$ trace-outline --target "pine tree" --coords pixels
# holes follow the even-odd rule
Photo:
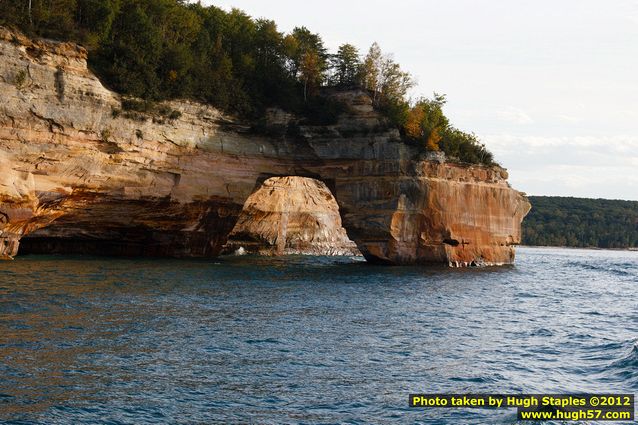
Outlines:
[[[348,44],[344,44],[339,47],[337,54],[333,57],[333,66],[336,72],[334,77],[335,83],[341,86],[350,86],[356,83],[361,64],[358,51],[355,46]]]

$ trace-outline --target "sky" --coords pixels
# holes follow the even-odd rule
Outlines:
[[[638,200],[638,0],[595,1],[591,0],[393,0],[327,0],[317,1],[285,0],[204,0],[203,4],[213,4],[228,10],[234,6],[257,18],[263,17],[275,20],[281,31],[288,32],[296,26],[305,26],[321,35],[327,47],[333,52],[341,43],[355,44],[363,55],[374,41],[378,42],[384,52],[393,54],[395,60],[416,78],[418,85],[411,93],[412,97],[429,96],[434,92],[447,94],[446,114],[457,128],[477,134],[504,167],[508,169],[512,186],[530,195],[549,195]]]

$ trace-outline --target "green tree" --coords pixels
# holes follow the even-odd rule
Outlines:
[[[277,104],[288,108],[293,107],[294,99],[295,80],[288,73],[286,67],[287,61],[284,35],[277,30],[276,22],[270,20],[261,19],[256,21],[256,30],[254,43],[256,50],[255,75],[250,79],[253,84],[251,92],[260,94],[261,98],[260,103],[271,106]]]
[[[290,40],[287,43],[287,52],[289,56],[289,61],[291,73],[297,79],[302,82],[303,88],[304,100],[307,100],[309,92],[313,94],[316,88],[324,82],[326,72],[328,68],[328,56],[327,51],[320,36],[311,32],[306,27],[295,27],[291,35],[294,41]]]
[[[84,45],[93,50],[97,49],[101,43],[106,40],[110,32],[113,22],[119,11],[120,5],[120,0],[78,0],[77,4],[76,21],[81,31],[80,37]]]
[[[17,26],[25,30],[27,29],[29,20],[29,13],[30,9],[29,4],[29,0],[16,1],[12,0],[0,0],[0,25],[12,25]]]
[[[97,65],[104,70],[114,88],[126,94],[151,99],[156,99],[160,97],[160,80],[158,71],[162,50],[162,35],[138,2],[128,1],[122,8],[113,23],[111,39],[101,50]]]
[[[408,90],[416,84],[410,74],[402,70],[399,65],[393,60],[391,56],[383,54],[379,46],[375,41],[370,48],[360,68],[359,78],[362,86],[371,92],[373,100],[373,104],[385,112],[392,122],[397,125],[402,126],[407,118],[409,109],[409,105],[406,99]]]
[[[381,62],[380,79],[380,86],[382,97],[384,100],[395,103],[402,101],[406,98],[408,90],[414,86],[415,82],[411,75],[407,72],[403,71],[398,63],[394,62],[390,56],[385,56]]]
[[[75,17],[75,13],[77,6],[76,0],[33,0],[29,5],[29,20],[35,32],[44,36],[54,38],[64,38],[71,34],[76,34]]]
[[[164,0],[165,3],[159,2],[153,11],[153,23],[157,22],[156,26],[160,33],[162,42],[161,55],[158,70],[158,74],[160,81],[160,97],[183,97],[192,95],[194,82],[192,78],[194,63],[194,44],[198,41],[202,25],[202,20],[193,10],[183,7],[171,0]]]
[[[425,144],[431,140],[430,145],[431,150],[438,150],[438,143],[440,140],[440,135],[443,131],[447,130],[450,124],[448,118],[444,115],[443,110],[446,100],[444,95],[439,95],[435,93],[433,99],[422,98],[418,100],[410,110],[404,128],[405,135],[410,140]]]
[[[532,205],[532,209],[524,221],[522,229],[523,243],[528,245],[569,246],[580,247],[623,248],[638,247],[638,202],[630,201],[560,197],[530,196],[529,200]]]
[[[361,66],[359,75],[362,86],[373,94],[373,101],[376,105],[379,93],[381,92],[381,80],[382,78],[381,74],[383,58],[383,54],[378,44],[375,41],[371,46]]]
[[[449,127],[441,132],[441,139],[439,143],[439,147],[450,159],[468,163],[472,163],[488,165],[495,165],[492,153],[488,151],[485,145],[478,138],[475,134],[464,132],[453,127]]]
[[[322,80],[322,76],[321,61],[316,51],[309,51],[303,54],[299,67],[299,76],[303,84],[303,91],[304,101],[306,102],[308,98],[308,92],[313,93],[320,84]]]
[[[361,65],[361,62],[359,58],[359,53],[356,47],[350,44],[342,44],[333,58],[333,67],[335,70],[334,81],[337,85],[344,86],[351,86],[357,83],[357,81]]]

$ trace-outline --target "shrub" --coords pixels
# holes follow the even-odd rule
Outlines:
[[[103,129],[100,133],[101,140],[105,142],[109,142],[110,141],[111,133],[110,129],[106,128],[107,129]]]
[[[122,100],[122,109],[126,111],[147,112],[153,109],[153,105],[151,102],[139,99],[131,98],[127,98]]]
[[[14,83],[17,88],[22,88],[26,82],[27,74],[25,70],[21,70],[16,73],[16,74],[14,78]]]
[[[176,110],[172,110],[168,116],[168,117],[170,120],[174,120],[179,119],[182,115],[182,113],[181,112]]]
[[[146,122],[148,118],[147,117],[147,116],[142,113],[134,111],[127,111],[123,113],[123,117],[132,120],[140,122]]]

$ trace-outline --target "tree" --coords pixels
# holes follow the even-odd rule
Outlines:
[[[410,110],[405,124],[403,129],[406,137],[411,140],[424,144],[427,150],[435,151],[439,150],[439,143],[442,139],[442,134],[449,128],[449,122],[447,118],[444,114],[442,108],[446,101],[444,95],[439,95],[435,93],[433,99],[420,98]]]
[[[378,95],[380,92],[381,70],[382,67],[383,55],[379,45],[375,41],[370,48],[364,60],[360,70],[360,78],[362,86],[373,93],[373,103],[376,103]]]
[[[47,37],[58,38],[77,33],[77,29],[75,23],[75,13],[77,6],[76,0],[35,0],[29,6],[29,13],[30,29],[33,29],[37,33]]]
[[[445,95],[434,93],[433,99],[421,98],[409,109],[402,129],[405,138],[424,147],[428,151],[443,151],[449,159],[463,162],[490,165],[494,164],[493,156],[479,140],[476,135],[464,132],[453,127],[443,112],[443,107],[446,103]]]
[[[385,56],[381,62],[380,79],[380,89],[384,100],[396,103],[402,101],[406,98],[408,90],[413,87],[414,87],[415,83],[412,77],[408,72],[404,72],[396,62],[394,62],[390,56]]]
[[[119,0],[78,0],[76,16],[76,21],[82,32],[82,40],[85,46],[92,50],[97,49],[101,43],[106,40],[110,32],[114,18],[116,17],[119,11],[120,4]]]
[[[29,18],[30,15],[29,0],[23,0],[19,2],[12,0],[0,0],[0,25],[11,25],[19,27],[25,31],[30,27]],[[25,13],[25,6],[27,10]]]
[[[109,80],[120,92],[148,99],[157,99],[160,94],[159,86],[160,80],[158,73],[162,49],[162,35],[139,3],[135,2],[129,2],[124,5],[113,24],[111,40],[101,50],[97,65],[106,71]]]
[[[316,88],[321,84],[322,74],[319,55],[314,51],[307,51],[302,57],[299,70],[300,77],[303,83],[304,91],[303,89],[304,101],[305,103],[308,98],[308,92],[313,93]]]
[[[326,67],[328,57],[327,50],[320,35],[311,32],[305,27],[295,27],[292,32],[292,35],[297,43],[297,51],[292,53],[294,54],[293,60],[296,59],[300,62],[304,54],[311,52],[315,52],[324,71]]]
[[[198,41],[199,35],[202,30],[202,19],[191,9],[182,7],[170,0],[157,1],[156,6],[149,11],[150,17],[159,32],[162,41],[160,62],[157,70],[160,81],[159,98],[189,96],[192,92],[194,83],[192,79],[194,63],[194,52],[193,45]]]
[[[266,105],[278,105],[285,108],[294,108],[294,99],[299,96],[295,94],[297,81],[289,75],[287,67],[288,61],[285,39],[283,34],[278,31],[275,22],[271,20],[260,19],[256,21],[256,29],[254,42],[255,50],[255,72],[249,83],[251,87],[251,92],[261,96],[260,102]]]
[[[393,60],[391,56],[383,54],[379,46],[375,41],[370,48],[365,58],[361,67],[360,78],[362,86],[373,93],[373,103],[378,106],[384,106],[394,108],[405,103],[407,92],[415,83],[413,79],[409,73],[403,71],[397,63]]]
[[[442,137],[439,143],[441,149],[450,159],[454,159],[462,162],[489,165],[495,165],[493,156],[475,134],[471,133],[467,133],[450,126],[441,132]]]
[[[439,128],[434,128],[430,133],[427,140],[426,145],[426,150],[431,151],[439,151],[440,149],[439,144],[442,139],[442,137],[439,132]]]
[[[359,53],[356,47],[350,44],[344,44],[339,47],[337,54],[333,58],[333,66],[335,70],[334,80],[337,85],[344,86],[351,86],[357,82],[358,74],[361,66],[361,62],[359,58]]]
[[[327,62],[328,58],[327,51],[320,36],[311,32],[306,27],[295,27],[291,35],[293,38],[286,41],[286,50],[289,56],[291,74],[301,82],[303,86],[303,94],[304,102],[307,102],[309,94],[313,95],[316,88],[322,84],[325,78],[325,73],[328,67]]]

